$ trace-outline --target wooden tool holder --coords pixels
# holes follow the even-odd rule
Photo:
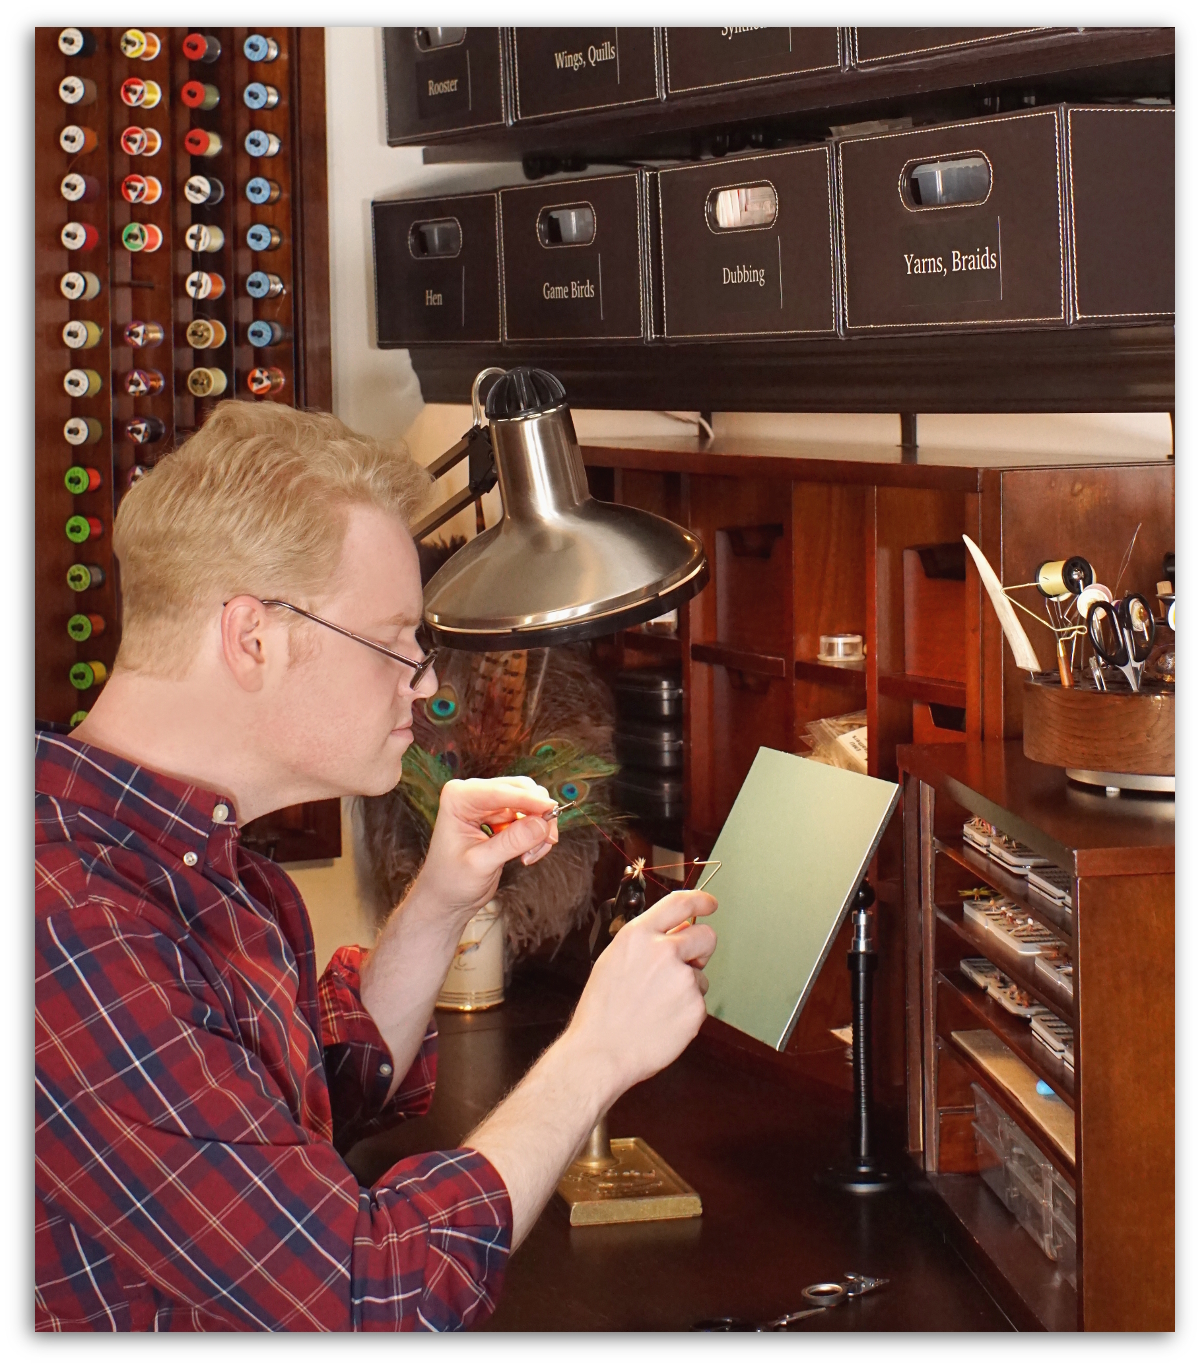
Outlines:
[[[268,28],[260,31],[278,47],[272,61],[250,61],[243,49],[251,28],[153,29],[159,51],[149,60],[125,55],[121,29],[83,29],[92,50],[75,57],[60,51],[58,28],[35,30],[35,708],[38,719],[63,725],[92,705],[100,685],[77,690],[69,676],[77,661],[96,661],[110,671],[121,639],[120,576],[112,554],[112,524],[120,499],[138,476],[202,424],[219,399],[190,392],[188,375],[201,366],[224,374],[224,398],[253,399],[251,372],[268,371],[270,401],[328,409],[331,403],[323,29]],[[338,804],[310,804],[284,819],[272,847],[281,858],[337,853]],[[94,322],[101,332],[97,346],[71,351],[64,343],[63,326],[73,319]],[[162,192],[154,203],[128,203],[121,186],[130,173],[158,179]],[[101,283],[95,298],[68,300],[59,285],[68,271],[91,272]],[[225,339],[218,347],[192,349],[186,330],[199,317],[224,325]],[[130,222],[151,225],[163,234],[158,250],[130,251],[121,236]],[[156,131],[162,141],[154,155],[130,155],[121,138],[130,125]],[[64,390],[64,374],[77,366],[99,373],[99,392],[75,399]],[[196,205],[183,194],[190,176],[220,180],[224,193],[218,202]],[[152,108],[125,103],[122,86],[130,77],[157,84],[162,94]],[[192,252],[184,238],[192,223],[219,228],[224,238],[218,251]],[[160,323],[164,337],[157,346],[135,349],[124,336],[131,320]],[[63,426],[72,417],[93,418],[101,425],[98,441],[71,447]],[[72,156],[60,146],[60,131],[72,123],[95,132],[96,146]],[[68,251],[60,235],[69,220],[93,225],[98,240],[84,250]],[[190,32],[211,36],[221,46],[216,61],[190,60],[182,46]],[[185,281],[197,269],[223,278],[220,297],[191,298]],[[67,621],[79,612],[104,618],[104,631],[78,643],[67,634]],[[65,471],[76,464],[99,472],[100,486],[75,496],[64,486]],[[76,592],[67,583],[68,568],[77,562],[100,567],[104,584]],[[188,107],[181,96],[187,83],[199,81],[217,89],[218,102],[210,109]],[[206,130],[221,139],[217,155],[192,155],[183,141],[191,128]],[[99,534],[76,546],[63,531],[73,513],[97,519]],[[278,277],[285,289],[275,297],[253,298],[246,280],[256,270]],[[125,378],[135,368],[162,374],[160,391],[132,396]],[[276,155],[252,158],[244,141],[253,128],[280,139]],[[164,428],[159,439],[138,445],[127,435],[127,422],[155,418]],[[255,347],[246,332],[254,319],[277,323],[283,333],[274,344]],[[260,82],[278,92],[274,107],[251,109],[243,97],[249,83]],[[251,251],[246,238],[251,224],[267,225],[279,234],[273,250]],[[86,200],[68,203],[59,187],[70,171],[89,177]],[[59,96],[60,81],[72,75],[89,83],[83,102],[69,105]],[[255,175],[279,186],[270,203],[251,203],[245,189]]]

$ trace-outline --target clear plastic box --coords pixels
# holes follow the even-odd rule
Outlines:
[[[983,1180],[1008,1209],[1011,1209],[1010,1181],[1005,1164],[1004,1147],[1000,1152],[989,1135],[977,1121],[973,1125],[979,1173]]]

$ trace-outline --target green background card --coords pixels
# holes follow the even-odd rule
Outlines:
[[[778,1049],[784,1048],[898,799],[899,786],[761,746],[710,856],[723,862],[706,887],[718,899],[719,908],[709,920],[717,935],[717,948],[706,969],[710,985],[706,1000],[709,1014]]]

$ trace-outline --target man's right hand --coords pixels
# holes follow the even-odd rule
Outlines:
[[[632,1085],[649,1077],[671,1063],[697,1034],[706,1016],[704,997],[708,984],[702,970],[713,952],[717,938],[710,926],[686,924],[692,918],[712,914],[718,903],[709,893],[678,891],[671,893],[621,929],[596,962],[566,1033],[598,1060],[608,1077],[613,1101]]]

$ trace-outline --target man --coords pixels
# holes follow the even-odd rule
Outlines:
[[[308,918],[298,893],[280,869],[239,847],[238,825],[289,803],[390,790],[399,780],[415,702],[438,687],[417,641],[422,605],[416,549],[405,527],[429,487],[422,470],[331,418],[267,404],[228,402],[125,496],[113,531],[123,588],[123,636],[113,674],[85,720],[70,736],[37,736],[36,1103],[36,1318],[40,1329],[447,1329],[477,1321],[495,1306],[508,1254],[520,1244],[599,1115],[627,1088],[671,1062],[700,1028],[712,930],[686,922],[717,905],[706,893],[674,893],[621,931],[595,967],[568,1028],[459,1149],[405,1159],[363,1190],[340,1156],[356,1139],[428,1109],[436,1072],[433,1004],[467,920],[492,896],[507,860],[553,858],[557,834],[550,796],[526,778],[447,783],[424,868],[369,955],[343,948],[318,981]],[[531,814],[486,838],[481,821]]]

